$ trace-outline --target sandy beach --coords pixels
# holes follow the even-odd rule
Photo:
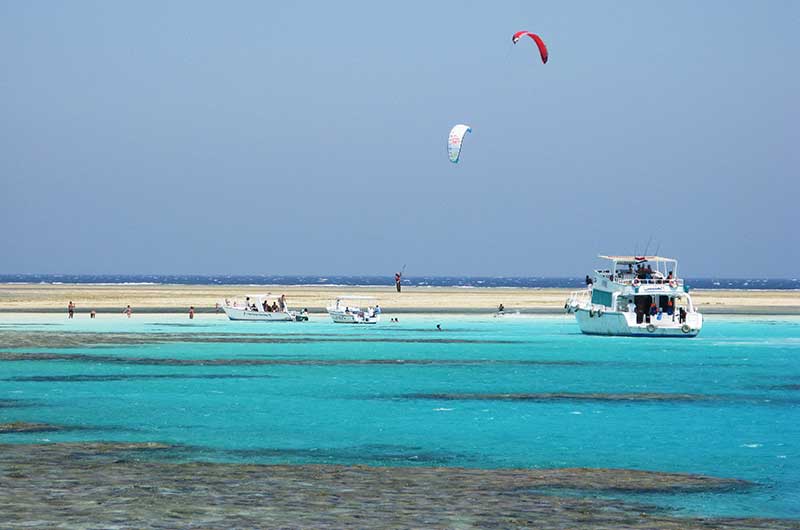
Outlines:
[[[312,312],[322,312],[332,299],[341,294],[373,296],[386,311],[401,313],[477,313],[494,311],[501,302],[507,310],[528,313],[556,314],[561,313],[570,289],[404,287],[402,293],[397,293],[392,286],[347,287],[333,286],[288,286],[276,285],[254,286],[170,285],[4,284],[0,284],[0,312],[64,312],[70,299],[77,305],[77,315],[95,310],[99,313],[120,312],[129,303],[135,312],[183,312],[193,305],[198,312],[214,312],[215,304],[227,297],[243,297],[250,294],[285,294],[291,309],[307,308]],[[800,292],[786,290],[696,290],[692,292],[700,311],[709,314],[800,315]]]

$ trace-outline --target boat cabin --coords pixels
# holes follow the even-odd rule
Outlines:
[[[680,320],[681,312],[694,313],[695,309],[683,279],[678,276],[678,263],[675,259],[658,256],[610,256],[600,255],[601,259],[609,260],[611,264],[609,268],[595,270],[593,278],[589,286],[591,290],[591,304],[622,312],[635,313],[637,324],[648,323],[655,316],[660,320],[666,316],[671,320]]]

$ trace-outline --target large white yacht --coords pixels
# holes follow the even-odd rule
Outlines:
[[[700,331],[703,324],[702,314],[697,312],[687,287],[679,276],[677,260],[658,256],[609,256],[601,255],[600,258],[610,261],[610,268],[596,270],[593,277],[587,279],[588,289],[571,293],[565,305],[565,311],[574,314],[582,332],[586,334],[622,336],[646,336],[695,337]]]

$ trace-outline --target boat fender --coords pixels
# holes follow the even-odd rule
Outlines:
[[[593,309],[589,309],[589,315],[590,317],[594,317],[595,315],[595,311]]]
[[[686,334],[690,332],[691,331],[691,327],[687,324],[683,324],[681,327],[681,331]]]
[[[648,324],[646,329],[647,329],[648,332],[652,333],[656,330],[656,326],[652,324]]]
[[[674,289],[677,285],[677,283],[675,279],[671,279],[669,282],[669,286]]]

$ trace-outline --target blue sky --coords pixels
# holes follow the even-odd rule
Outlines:
[[[68,273],[389,274],[406,262],[409,274],[576,275],[591,269],[597,253],[641,252],[649,239],[651,251],[678,257],[686,276],[796,277],[800,273],[797,231],[800,164],[798,151],[800,3],[790,1],[564,2],[279,2],[0,2],[0,273]],[[472,125],[458,166],[448,162],[445,145],[450,127],[460,122]],[[510,35],[521,28],[539,33],[550,48],[550,62],[542,65],[530,40],[512,47]]]

